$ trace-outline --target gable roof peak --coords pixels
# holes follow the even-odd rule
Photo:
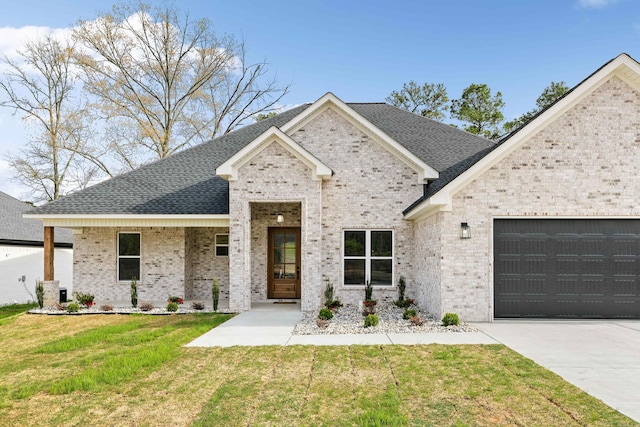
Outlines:
[[[312,179],[323,180],[330,179],[333,173],[332,170],[300,145],[290,137],[275,126],[272,126],[222,164],[216,170],[216,174],[226,180],[231,181],[238,179],[239,169],[272,143],[276,142],[309,167],[312,171]]]

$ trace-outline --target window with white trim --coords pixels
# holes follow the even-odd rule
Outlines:
[[[140,280],[141,248],[141,236],[139,232],[122,232],[118,234],[118,281],[130,281],[135,279]]]
[[[215,234],[215,257],[228,257],[229,249],[229,234]]]
[[[393,286],[393,249],[394,243],[392,230],[344,230],[343,239],[343,282],[345,286],[360,286],[365,285],[365,281],[369,279],[373,286]]]

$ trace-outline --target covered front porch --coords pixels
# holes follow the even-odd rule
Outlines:
[[[303,311],[315,309],[320,303],[319,283],[320,241],[310,230],[316,223],[306,214],[308,203],[304,200],[296,201],[248,201],[242,211],[246,213],[248,221],[230,221],[230,251],[229,256],[230,276],[229,299],[231,309],[242,311],[274,304],[287,304]],[[248,227],[234,227],[248,222]]]

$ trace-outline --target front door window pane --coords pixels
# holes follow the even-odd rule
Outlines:
[[[284,264],[277,264],[275,265],[274,266],[274,279],[284,279],[285,277],[285,273]]]
[[[295,279],[296,277],[296,264],[285,264],[285,278],[288,279]]]

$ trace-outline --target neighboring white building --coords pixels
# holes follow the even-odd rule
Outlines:
[[[29,204],[18,200],[0,191],[0,305],[29,302],[35,300],[35,284],[38,279],[43,279],[44,271],[43,240],[43,227],[40,221],[22,218],[23,213],[33,207]],[[72,244],[73,240],[71,230],[55,228],[55,259],[54,268],[61,287],[67,288],[68,294],[70,299],[72,289],[73,253]]]

